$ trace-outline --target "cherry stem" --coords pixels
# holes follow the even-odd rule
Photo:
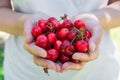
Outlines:
[[[52,29],[51,31],[50,26],[47,26],[48,30],[49,28],[52,33]]]
[[[54,28],[52,32],[55,33],[55,29]]]
[[[48,68],[43,68],[45,74],[46,73],[49,77]]]
[[[84,34],[82,30],[81,35],[82,41],[84,38]]]
[[[80,29],[80,33],[82,40],[84,39],[85,35],[85,30],[81,28]]]
[[[48,26],[46,27],[50,29],[50,26]]]
[[[51,32],[45,32],[47,33],[43,33],[46,35],[50,33]]]
[[[71,42],[72,45],[76,39],[77,36],[75,37],[74,38]]]
[[[79,32],[81,31],[79,30],[78,30],[75,26],[74,29],[78,31]]]
[[[60,17],[62,21],[63,20],[67,19],[67,14],[63,14],[65,15]]]

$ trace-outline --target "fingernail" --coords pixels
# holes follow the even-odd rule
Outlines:
[[[74,59],[78,59],[77,55],[75,53],[75,56],[74,54],[72,58]]]
[[[43,57],[47,57],[47,54],[45,53],[43,53]]]
[[[73,55],[72,58],[77,60],[78,59],[79,61],[79,57],[83,55],[81,54],[77,53]]]
[[[40,56],[44,58],[48,55],[44,52],[41,52],[40,55]]]

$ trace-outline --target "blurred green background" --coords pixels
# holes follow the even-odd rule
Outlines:
[[[4,53],[4,41],[6,38],[7,35],[8,37],[8,34],[1,32],[0,33],[0,80],[4,80],[4,74],[3,67]],[[113,40],[119,51],[120,51],[120,28],[116,28],[111,30],[111,35]],[[118,55],[120,56],[120,52]]]
[[[4,54],[4,40],[6,36],[6,34],[2,33],[0,33],[0,80],[4,80],[4,75],[3,66]]]

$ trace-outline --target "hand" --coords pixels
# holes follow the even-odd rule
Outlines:
[[[83,68],[85,64],[85,62],[74,63],[72,62],[66,62],[62,65],[62,69],[61,72],[64,72],[70,70],[79,70],[83,69]]]
[[[32,29],[35,24],[36,21],[37,23],[37,20],[43,18],[41,19],[46,19],[49,17],[43,13],[39,13],[31,16],[30,17],[27,21],[26,20],[24,31],[25,37],[24,46],[25,50],[27,50],[32,56],[33,54],[33,58],[36,65],[51,69],[58,71],[60,71],[61,67],[56,63],[55,63],[52,61],[44,59],[45,57],[46,59],[47,53],[44,49],[37,46],[35,44],[33,37],[31,33]]]
[[[88,53],[75,52],[77,53],[73,54],[72,59],[73,57],[73,59],[81,61],[83,63],[78,64],[72,63],[64,63],[62,67],[63,71],[70,70],[72,69],[73,71],[73,69],[76,70],[80,69],[78,70],[82,69],[83,66],[86,62],[94,60],[98,58],[99,54],[99,45],[101,41],[103,33],[103,31],[102,27],[99,22],[97,18],[95,18],[97,17],[91,14],[84,14],[82,15],[78,15],[73,17],[72,19],[73,23],[77,20],[79,20],[79,19],[84,21],[86,25],[86,29],[91,32],[92,36],[89,40],[88,45],[89,43],[89,49]]]

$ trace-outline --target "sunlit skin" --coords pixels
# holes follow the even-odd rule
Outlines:
[[[90,53],[93,55],[91,56],[85,54],[81,56],[81,53],[76,53],[75,55],[71,56],[75,59],[82,61],[83,62],[79,64],[71,63],[64,63],[64,65],[60,66],[60,65],[53,62],[39,57],[46,57],[47,55],[46,51],[41,48],[39,50],[37,46],[34,45],[36,44],[32,42],[33,40],[33,38],[31,34],[31,31],[35,21],[40,18],[42,18],[47,19],[48,17],[49,16],[44,13],[40,12],[39,14],[32,15],[23,13],[15,12],[11,9],[11,7],[10,0],[0,0],[0,31],[2,31],[15,35],[20,36],[20,35],[25,37],[24,47],[29,53],[33,55],[35,64],[52,69],[56,70],[58,72],[63,72],[69,70],[78,70],[82,69],[85,63],[85,61],[90,61],[96,59],[98,56],[99,51],[98,47],[100,42],[102,38],[103,32],[103,30],[108,30],[115,27],[120,26],[120,22],[119,24],[120,18],[120,1],[115,0],[111,0],[110,2],[114,2],[104,8],[94,11],[90,13],[87,13],[83,15],[76,15],[72,18],[70,19],[74,22],[76,20],[80,19],[84,20],[88,27],[86,28],[92,32],[92,36],[89,42],[89,45]],[[98,27],[91,28],[89,23],[91,23],[95,26],[97,26]],[[92,22],[89,22],[90,21]],[[96,23],[98,24],[95,24]]]

